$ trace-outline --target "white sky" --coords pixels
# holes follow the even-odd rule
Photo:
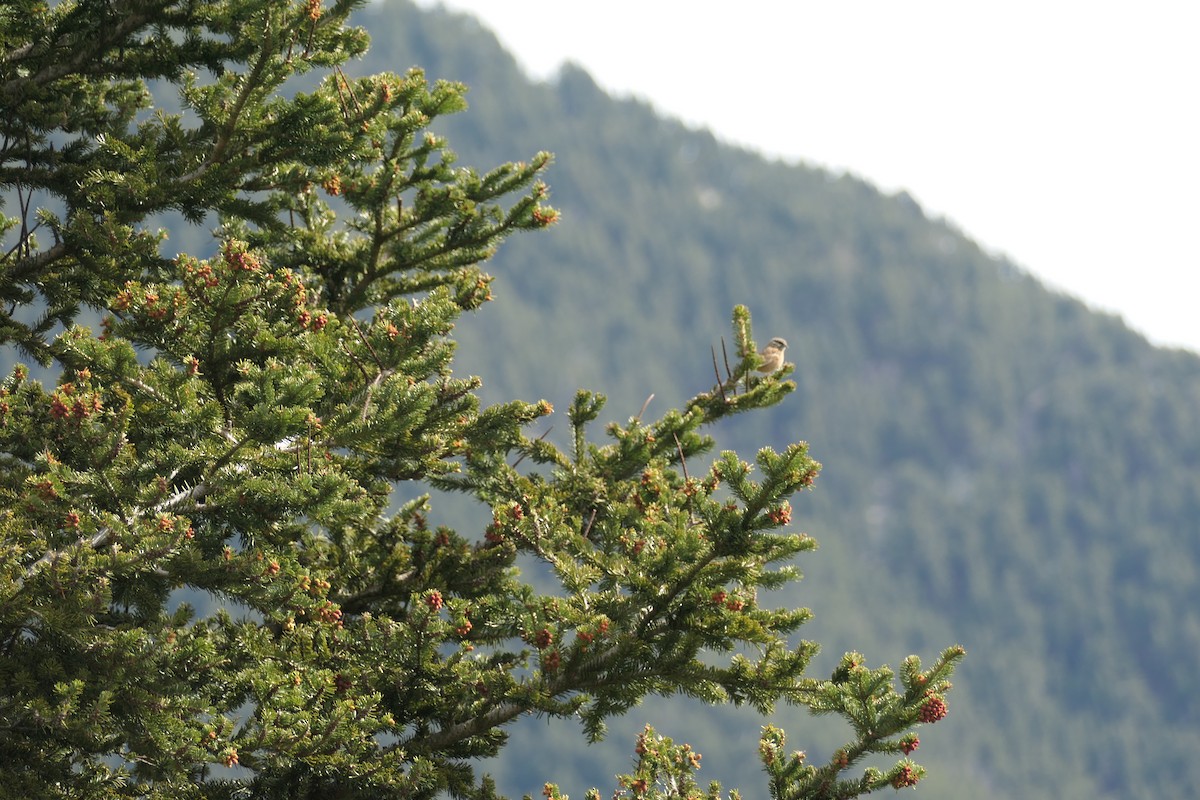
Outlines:
[[[957,0],[845,0],[838,2],[623,0],[584,3],[523,0],[444,0],[444,6],[478,15],[534,78],[548,78],[568,58],[584,67],[602,87],[619,96],[638,95],[669,116],[711,129],[718,137],[768,154],[851,172],[888,191],[905,188],[932,215],[946,217],[991,251],[1002,252],[1044,280],[1098,308],[1116,312],[1157,344],[1200,347],[1200,3],[1165,0],[1133,2],[1023,0],[992,4]]]

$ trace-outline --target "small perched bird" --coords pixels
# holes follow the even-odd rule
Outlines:
[[[759,372],[770,373],[778,370],[783,366],[785,353],[787,346],[787,341],[780,337],[774,337],[759,353],[763,360],[762,365],[758,367]]]

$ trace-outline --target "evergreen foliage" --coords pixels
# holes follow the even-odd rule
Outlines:
[[[604,445],[588,436],[605,399],[579,390],[567,413],[570,448],[524,433],[553,410],[548,401],[480,404],[478,378],[455,377],[451,333],[460,317],[489,301],[491,278],[479,267],[511,233],[544,228],[558,219],[540,179],[548,154],[481,173],[461,166],[429,124],[464,107],[462,85],[427,81],[420,70],[350,79],[339,66],[366,48],[366,34],[345,24],[354,2],[271,0],[82,0],[9,4],[0,14],[0,162],[10,247],[0,262],[0,342],[57,371],[49,387],[18,363],[0,387],[0,786],[6,797],[497,797],[472,762],[503,750],[507,723],[526,713],[578,719],[591,741],[605,734],[605,722],[652,694],[747,705],[764,714],[782,702],[845,718],[850,740],[820,767],[785,751],[782,732],[766,727],[759,747],[773,798],[846,797],[918,781],[913,726],[940,721],[960,647],[947,648],[930,668],[909,656],[896,674],[849,652],[828,681],[803,675],[817,645],[792,638],[809,611],[761,605],[759,596],[798,577],[791,559],[816,543],[791,529],[791,496],[811,485],[819,469],[804,443],[760,449],[752,466],[728,450],[703,469],[698,459],[714,445],[703,429],[731,415],[774,406],[795,388],[790,366],[761,378],[748,310],[733,309],[733,362],[724,380],[655,420],[608,425]],[[629,797],[701,796],[692,776],[699,756],[648,729],[637,743],[638,766],[617,785]],[[220,245],[210,257],[162,257],[152,214],[218,219]],[[428,495],[389,507],[397,484],[455,492],[490,509],[492,522],[477,533],[435,524]],[[182,111],[172,114],[152,106],[148,81],[176,87]],[[181,600],[184,593],[218,601],[210,615]],[[77,323],[85,309],[104,315],[99,332]],[[873,754],[900,759],[883,770],[863,762]],[[291,81],[311,71],[319,84]]]

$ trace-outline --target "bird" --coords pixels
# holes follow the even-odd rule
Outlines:
[[[787,341],[780,337],[774,337],[767,344],[758,354],[763,359],[763,363],[757,367],[758,371],[765,373],[775,372],[783,366],[785,353],[787,346]]]

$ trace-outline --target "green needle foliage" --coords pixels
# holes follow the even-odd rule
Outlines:
[[[783,733],[765,728],[760,751],[774,798],[839,797],[917,782],[921,769],[907,761],[850,775],[860,758],[914,750],[913,726],[942,718],[956,647],[927,670],[906,659],[897,689],[888,668],[869,669],[851,653],[830,681],[802,675],[817,645],[790,639],[810,613],[760,606],[757,593],[797,577],[789,562],[816,542],[790,530],[790,496],[811,485],[819,469],[803,443],[759,454],[753,467],[726,451],[703,473],[689,473],[714,443],[700,431],[718,418],[775,404],[794,388],[789,367],[761,378],[747,310],[735,308],[732,332],[740,359],[720,385],[655,421],[610,426],[603,446],[588,439],[604,398],[581,391],[569,411],[571,453],[525,433],[551,406],[518,401],[480,409],[477,380],[452,374],[454,320],[488,302],[490,277],[479,268],[509,233],[546,227],[557,219],[539,179],[549,155],[479,173],[459,166],[429,122],[465,107],[462,85],[428,84],[419,70],[349,81],[337,66],[366,48],[365,34],[345,24],[354,2],[255,0],[83,0],[50,4],[25,0],[0,9],[0,157],[6,249],[0,262],[0,343],[54,370],[54,386],[42,385],[20,364],[0,384],[0,791],[5,797],[395,798],[496,796],[471,763],[502,751],[507,723],[526,713],[578,718],[590,740],[649,693],[747,704],[765,714],[781,701],[845,716],[854,738],[822,768],[783,752]],[[639,740],[637,772],[617,779],[619,797],[704,797],[692,778],[700,756],[648,730]],[[460,532],[432,525],[428,495],[393,509],[391,492],[401,482],[460,492],[492,509],[486,530]],[[219,220],[217,256],[162,258],[152,216],[165,211]],[[152,106],[149,83],[175,88],[182,111],[170,114]],[[540,561],[554,585],[530,583],[516,566],[518,557]],[[208,596],[219,610],[203,616],[180,598]],[[76,324],[84,309],[103,317],[98,331]]]

